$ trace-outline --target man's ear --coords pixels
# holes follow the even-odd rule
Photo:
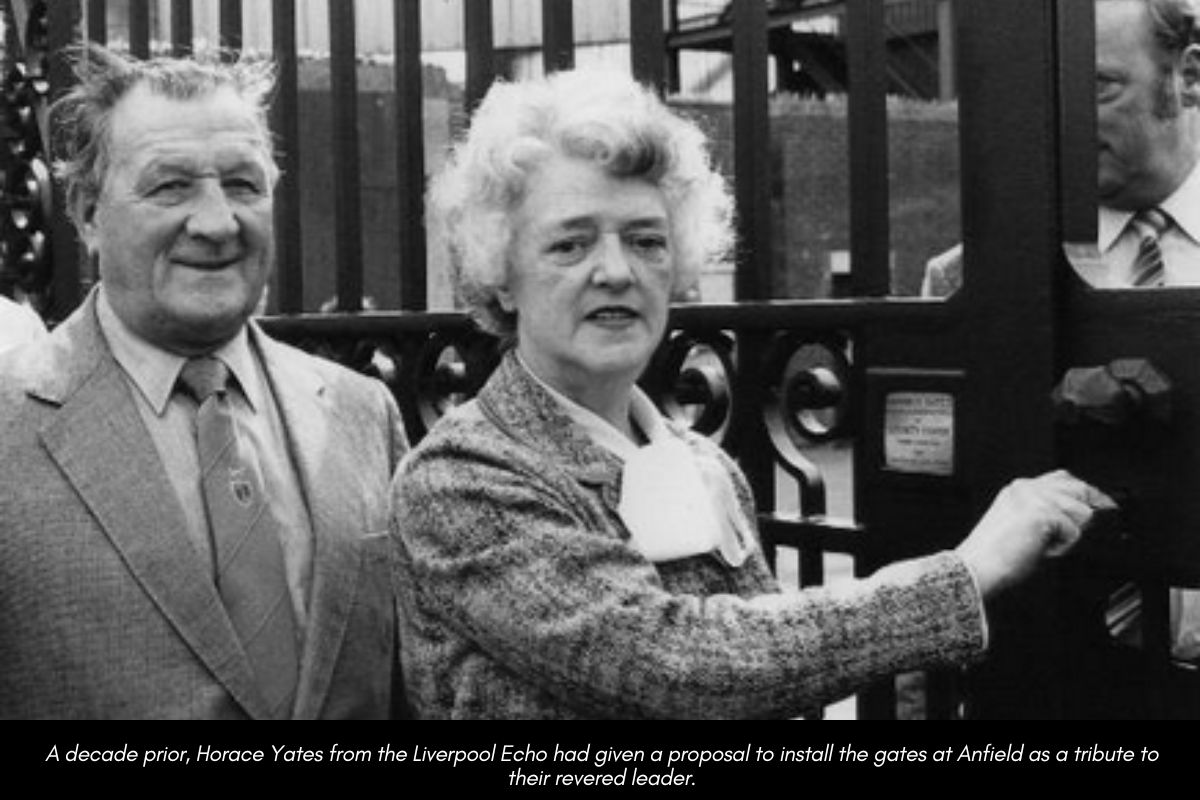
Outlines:
[[[1183,106],[1188,107],[1200,108],[1200,44],[1193,44],[1188,46],[1180,56],[1181,98]]]

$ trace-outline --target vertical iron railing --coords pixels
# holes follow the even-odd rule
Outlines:
[[[734,160],[734,182],[738,216],[739,259],[735,281],[735,298],[740,301],[762,300],[771,297],[771,273],[772,245],[770,188],[772,172],[769,156],[768,59],[767,3],[733,3],[732,39],[734,84],[733,116]]]
[[[631,67],[632,74],[642,83],[655,87],[662,93],[666,88],[666,52],[664,31],[666,22],[664,18],[663,4],[659,2],[644,2],[644,0],[629,0]]]
[[[52,320],[60,320],[66,317],[82,298],[86,284],[94,279],[89,269],[85,275],[83,250],[78,241],[73,226],[61,209],[65,209],[65,198],[56,180],[51,191],[53,207],[60,210],[49,220],[52,264],[52,306],[48,311]],[[49,2],[47,6],[47,40],[48,74],[51,96],[55,87],[70,84],[71,68],[66,59],[66,53],[80,22],[80,10],[76,4]]]
[[[965,471],[977,489],[1000,487],[1014,475],[1035,474],[1055,467],[1054,429],[1030,422],[1048,419],[1049,389],[1056,381],[1054,269],[1061,257],[1057,218],[1053,93],[1056,71],[1053,61],[1053,4],[1036,0],[1007,0],[1003,7],[979,0],[960,4],[960,91],[971,103],[962,103],[960,121],[963,191],[964,295],[968,295],[974,323],[964,329],[969,339],[965,403],[1005,410],[987,417],[987,425],[970,432],[974,445],[966,454]],[[1061,662],[1041,648],[1054,640],[1057,606],[1053,589],[1044,579],[1028,582],[1008,613],[990,617],[992,636],[1005,643],[982,668],[973,703],[987,717],[1055,717]],[[998,164],[995,146],[1020,140],[1023,158]],[[972,497],[977,514],[986,507],[987,496]],[[990,675],[1004,675],[1004,680],[989,680]]]
[[[277,154],[281,175],[275,198],[276,261],[278,265],[275,282],[277,296],[273,310],[283,313],[297,313],[303,310],[304,289],[299,177],[302,163],[299,138],[299,76],[296,31],[295,4],[290,0],[272,0],[272,31],[273,53],[278,69],[278,85],[272,109],[272,127],[280,143]]]
[[[361,220],[360,171],[355,13],[344,5],[330,3],[328,18],[330,37],[330,70],[333,136],[334,230],[334,244],[338,257],[336,267],[337,311],[352,312],[361,310],[363,298],[363,253]]]
[[[150,0],[129,0],[129,29],[128,38],[130,54],[135,57],[144,59],[149,57],[151,50],[150,10]]]
[[[1060,118],[1060,181],[1062,189],[1062,225],[1064,241],[1074,243],[1095,242],[1097,238],[1097,218],[1092,188],[1096,185],[1097,163],[1093,153],[1096,134],[1096,109],[1093,92],[1061,91],[1059,100],[1064,112]],[[1058,85],[1062,87],[1083,87],[1094,83],[1095,37],[1079,36],[1077,31],[1095,29],[1095,11],[1091,4],[1064,2],[1057,2],[1057,41],[1060,53]]]
[[[884,38],[884,0],[860,0],[846,4],[847,42],[850,89],[848,93],[850,178],[850,256],[852,283],[855,296],[887,296],[890,292],[888,146],[886,97],[887,79],[887,62]]]
[[[87,28],[90,40],[103,45],[108,42],[107,29],[107,21],[108,17],[106,0],[87,0]]]
[[[574,41],[573,0],[542,0],[542,50],[544,71],[549,72],[573,69],[575,52]]]
[[[735,297],[739,302],[770,299],[773,252],[771,194],[772,175],[768,93],[768,19],[766,3],[733,3],[732,35],[734,92],[733,103],[734,189],[737,212],[738,251],[735,278]],[[747,401],[733,405],[730,429],[731,446],[753,488],[759,509],[774,510],[776,503],[774,479],[776,467],[770,445],[764,437],[758,411],[763,405],[766,376],[745,368],[734,375],[734,395]],[[769,332],[748,332],[739,337],[738,351],[765,352],[769,345]]]
[[[191,55],[194,49],[193,11],[191,0],[171,0],[171,50],[173,55],[177,57],[185,57]]]
[[[395,70],[398,210],[398,269],[400,277],[400,308],[410,311],[421,311],[426,308],[427,284],[424,202],[425,176],[423,98],[421,48],[421,8],[418,2],[395,4],[394,11]]]
[[[243,33],[242,0],[221,0],[219,8],[219,43],[222,50],[231,58],[241,51],[243,46]]]
[[[464,45],[466,62],[465,77],[465,110],[468,114],[474,110],[495,78],[494,41],[494,27],[492,5],[492,0],[476,0],[463,4]]]

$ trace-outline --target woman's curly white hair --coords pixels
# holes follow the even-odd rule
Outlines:
[[[516,317],[500,307],[496,293],[507,284],[514,212],[522,200],[530,174],[554,153],[593,161],[615,176],[645,179],[662,190],[668,209],[675,266],[674,297],[683,298],[697,285],[701,269],[727,258],[733,241],[732,200],[725,179],[713,168],[705,136],[696,124],[668,108],[655,93],[620,72],[572,70],[553,73],[544,79],[494,83],[474,114],[467,134],[452,148],[446,165],[430,185],[428,209],[431,227],[448,248],[453,281],[460,299],[484,330],[508,339],[515,334]]]

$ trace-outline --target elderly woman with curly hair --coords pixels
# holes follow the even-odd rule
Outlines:
[[[629,78],[607,73],[562,72],[545,79],[493,86],[431,189],[430,214],[449,244],[457,289],[482,326],[509,344],[500,364],[476,398],[446,414],[400,468],[394,484],[403,670],[412,711],[425,718],[786,717],[849,694],[868,681],[905,669],[971,662],[986,652],[985,600],[1030,573],[1041,559],[1069,548],[1098,507],[1112,501],[1064,472],[1012,483],[959,549],[885,567],[870,578],[801,591],[781,592],[760,549],[749,488],[735,464],[714,443],[665,419],[636,384],[665,332],[670,301],[689,293],[702,266],[724,257],[730,246],[730,194],[710,162],[703,133]]]

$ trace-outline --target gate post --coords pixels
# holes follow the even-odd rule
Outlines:
[[[964,286],[961,290],[967,341],[965,456],[973,510],[980,515],[996,492],[1013,477],[1042,473],[1056,466],[1053,413],[1050,397],[1056,371],[1055,275],[1061,264],[1057,193],[1056,80],[1054,4],[1036,0],[971,0],[960,3],[960,63]],[[989,615],[992,651],[988,660],[970,676],[969,716],[986,718],[1052,718],[1061,716],[1061,662],[1057,646],[1057,595],[1054,572],[1047,569],[1014,595],[1000,598]]]

